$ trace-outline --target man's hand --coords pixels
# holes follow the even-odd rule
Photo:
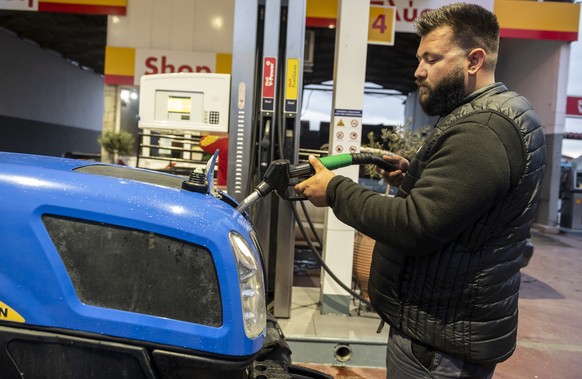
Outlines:
[[[377,168],[377,172],[378,172],[383,176],[384,180],[388,185],[393,186],[399,186],[403,180],[405,176],[406,171],[408,170],[409,164],[408,160],[400,156],[396,155],[384,155],[383,158],[384,160],[393,164],[399,169],[391,172],[387,172],[383,169]]]
[[[329,170],[314,156],[310,154],[309,159],[309,163],[315,168],[315,174],[311,177],[299,183],[294,187],[296,192],[303,195],[317,207],[323,207],[328,206],[326,192],[328,184],[335,174]]]

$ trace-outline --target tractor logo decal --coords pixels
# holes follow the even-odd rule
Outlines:
[[[23,323],[25,322],[25,320],[20,314],[15,311],[10,307],[1,301],[0,302],[0,321],[9,321]]]

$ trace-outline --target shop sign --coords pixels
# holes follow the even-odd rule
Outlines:
[[[398,32],[404,32],[415,33],[414,20],[422,14],[429,11],[451,3],[449,0],[398,0],[371,0],[371,6],[383,6],[391,6],[396,7],[396,11],[395,18],[396,22],[395,29]],[[486,9],[493,11],[494,0],[470,0],[465,2],[480,5]]]
[[[395,7],[395,24],[394,31],[401,32],[415,33],[414,20],[422,14],[429,11],[451,3],[451,0],[370,0],[370,7]],[[335,27],[337,21],[336,17],[338,10],[337,2],[332,0],[308,0],[306,20],[307,25],[313,27]],[[486,9],[493,11],[494,5],[494,0],[468,0],[464,2],[480,5]],[[377,15],[369,14],[374,19],[370,20],[377,23],[376,29],[383,28],[384,18],[385,16],[380,16],[379,20]],[[378,12],[379,10],[371,10],[373,12]],[[388,34],[384,34],[384,38]]]
[[[142,75],[185,72],[190,73],[200,72],[203,73],[212,73],[216,71],[216,53],[195,52],[164,50],[140,49],[136,49],[135,58],[134,85],[139,85],[140,79]]]

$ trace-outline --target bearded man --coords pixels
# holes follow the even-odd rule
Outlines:
[[[495,14],[477,5],[460,3],[448,5],[422,15],[415,23],[420,40],[417,52],[418,64],[415,74],[420,103],[426,114],[442,116],[411,163],[401,157],[383,156],[400,169],[383,175],[388,184],[399,185],[396,197],[382,196],[328,170],[314,157],[309,158],[316,171],[314,176],[296,185],[295,189],[317,206],[330,206],[338,219],[376,240],[370,276],[369,293],[373,308],[390,327],[386,360],[388,378],[492,378],[496,364],[510,358],[516,346],[521,259],[539,198],[546,157],[544,134],[538,118],[527,99],[494,80],[499,44],[499,27]]]

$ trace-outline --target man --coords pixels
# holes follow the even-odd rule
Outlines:
[[[309,158],[317,174],[295,187],[317,206],[330,206],[339,219],[376,240],[369,284],[369,294],[374,310],[391,326],[387,350],[387,377],[395,378],[491,378],[496,364],[510,357],[516,346],[517,320],[521,254],[529,234],[539,195],[545,164],[545,140],[538,118],[527,100],[494,80],[499,42],[499,28],[496,16],[478,5],[451,4],[422,15],[415,23],[421,40],[417,52],[419,63],[414,75],[419,88],[419,101],[427,114],[442,116],[411,163],[400,157],[383,157],[400,167],[397,171],[383,174],[386,181],[399,184],[398,194],[392,198],[379,195],[327,170],[316,158]]]

